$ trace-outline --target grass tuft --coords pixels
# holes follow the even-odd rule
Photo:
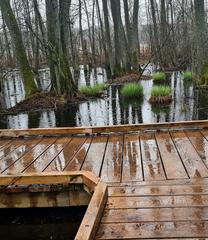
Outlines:
[[[188,71],[187,71],[183,73],[183,79],[186,80],[192,80],[193,79],[193,75],[192,72]]]
[[[80,92],[85,95],[87,96],[96,97],[101,95],[106,88],[107,86],[104,84],[97,84],[93,86],[84,86],[80,88]]]
[[[150,102],[153,103],[159,104],[162,103],[162,104],[171,102],[172,100],[171,92],[171,88],[166,86],[155,86],[152,88]]]
[[[141,84],[134,83],[131,83],[124,85],[121,90],[121,95],[126,99],[139,98],[143,96],[143,88]]]
[[[158,81],[165,81],[166,79],[166,74],[163,72],[156,72],[158,73],[154,73],[152,76],[152,77],[155,82]]]

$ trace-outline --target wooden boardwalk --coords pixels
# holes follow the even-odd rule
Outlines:
[[[194,122],[129,126],[94,128],[40,130],[0,130],[0,171],[2,175],[10,175],[70,171],[89,171],[108,184],[108,198],[101,221],[95,239],[201,239],[208,239],[208,120],[199,122]]]

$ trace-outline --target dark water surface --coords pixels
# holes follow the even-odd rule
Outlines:
[[[3,240],[70,240],[74,239],[78,229],[86,210],[86,207],[72,207],[68,208],[49,208],[27,209],[0,209],[0,239]]]
[[[173,100],[171,104],[165,107],[152,107],[149,101],[151,89],[153,85],[153,81],[151,80],[140,81],[144,88],[144,101],[125,103],[120,94],[120,86],[111,86],[106,92],[105,97],[75,105],[70,105],[58,111],[44,110],[28,113],[22,113],[14,115],[0,116],[0,128],[40,128],[72,126],[99,126],[106,125],[129,124],[146,123],[178,121],[197,120],[208,119],[208,90],[197,89],[193,82],[183,80],[182,73],[178,72],[169,73],[169,79],[166,84],[170,86],[172,91]],[[6,99],[5,97],[6,106],[11,107],[24,98],[24,91],[19,74],[14,72],[7,80],[4,84]],[[102,83],[107,81],[105,70],[101,68],[93,69],[90,73],[85,73],[81,67],[78,83],[79,86],[88,85],[92,85],[96,83]],[[44,90],[49,89],[50,83],[50,78],[49,69],[40,70],[41,85]],[[150,74],[152,70],[151,68],[147,70]]]

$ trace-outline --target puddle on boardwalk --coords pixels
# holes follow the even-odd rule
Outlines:
[[[81,222],[86,210],[86,207],[72,207],[68,208],[56,208],[22,209],[0,209],[0,239],[5,240],[57,240],[67,240],[74,239]]]
[[[140,81],[144,88],[144,97],[143,101],[125,103],[120,95],[120,86],[113,86],[109,87],[104,98],[96,99],[88,102],[84,102],[78,105],[70,105],[67,107],[54,111],[45,110],[27,113],[22,113],[14,115],[9,115],[1,116],[0,121],[0,128],[40,128],[72,126],[99,126],[106,125],[129,124],[145,123],[178,121],[199,120],[208,119],[208,97],[207,90],[201,90],[197,89],[193,82],[183,80],[181,72],[174,72],[170,74],[166,84],[170,86],[172,91],[173,100],[171,104],[165,107],[152,107],[149,101],[150,94],[153,84],[153,80],[146,80]],[[16,102],[18,102],[24,98],[24,91],[18,73],[14,72],[4,83],[5,99],[5,103],[7,107],[14,106]],[[105,70],[101,68],[93,69],[89,73],[85,73],[81,67],[78,82],[78,86],[89,85],[106,82],[107,79]],[[50,76],[48,68],[44,70],[40,70],[40,84],[43,90],[49,89],[50,83]],[[151,73],[152,69],[147,70]]]

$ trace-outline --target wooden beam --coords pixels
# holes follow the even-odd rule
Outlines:
[[[76,236],[74,240],[90,240],[94,239],[97,229],[98,226],[100,222],[105,205],[107,198],[107,185],[103,183],[99,182],[97,186],[95,187],[95,191],[89,204],[85,215],[80,226]]]
[[[208,128],[208,120],[203,120],[199,121],[187,121],[181,122],[159,123],[144,124],[132,125],[117,125],[113,126],[93,127],[77,127],[69,128],[71,127],[57,128],[52,128],[24,129],[5,130],[5,129],[0,130],[0,137],[17,137],[42,136],[62,135],[85,134],[97,134],[108,133],[131,132],[135,131],[158,130],[165,130],[188,129],[201,129]]]

